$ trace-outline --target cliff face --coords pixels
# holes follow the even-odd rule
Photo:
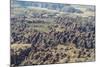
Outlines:
[[[17,5],[17,7],[21,6],[19,7],[36,7],[49,9],[63,12],[77,13],[82,13],[82,11],[77,7],[81,7],[80,6],[67,4],[54,3],[42,2],[35,2],[27,1],[23,1],[11,0],[11,5],[15,5],[15,8]],[[92,5],[88,5],[88,7],[84,6],[86,8],[90,10],[94,10],[95,8],[96,7]],[[92,6],[92,7],[91,8],[91,6]],[[78,8],[78,9],[77,10],[77,8]]]

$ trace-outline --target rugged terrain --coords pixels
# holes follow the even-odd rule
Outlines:
[[[76,9],[73,13],[71,12],[67,12],[44,8],[38,7],[22,7],[16,6],[18,7],[12,6],[11,9],[11,48],[11,66],[17,66],[22,65],[20,66],[27,65],[35,65],[46,64],[65,63],[82,62],[95,61],[95,13],[92,9],[80,6],[80,10],[82,12],[78,13],[76,11]],[[71,10],[68,8],[67,8],[67,9]],[[68,6],[67,4],[66,6]],[[87,6],[89,6],[88,4]],[[93,5],[92,7],[94,7]]]

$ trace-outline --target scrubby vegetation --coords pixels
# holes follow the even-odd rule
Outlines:
[[[95,59],[95,15],[91,14],[90,16],[86,15],[82,16],[82,14],[70,13],[68,15],[68,13],[51,10],[31,8],[27,8],[25,9],[21,7],[15,7],[11,9],[11,66],[28,65],[32,65],[47,64],[62,63],[77,62],[94,61]]]

